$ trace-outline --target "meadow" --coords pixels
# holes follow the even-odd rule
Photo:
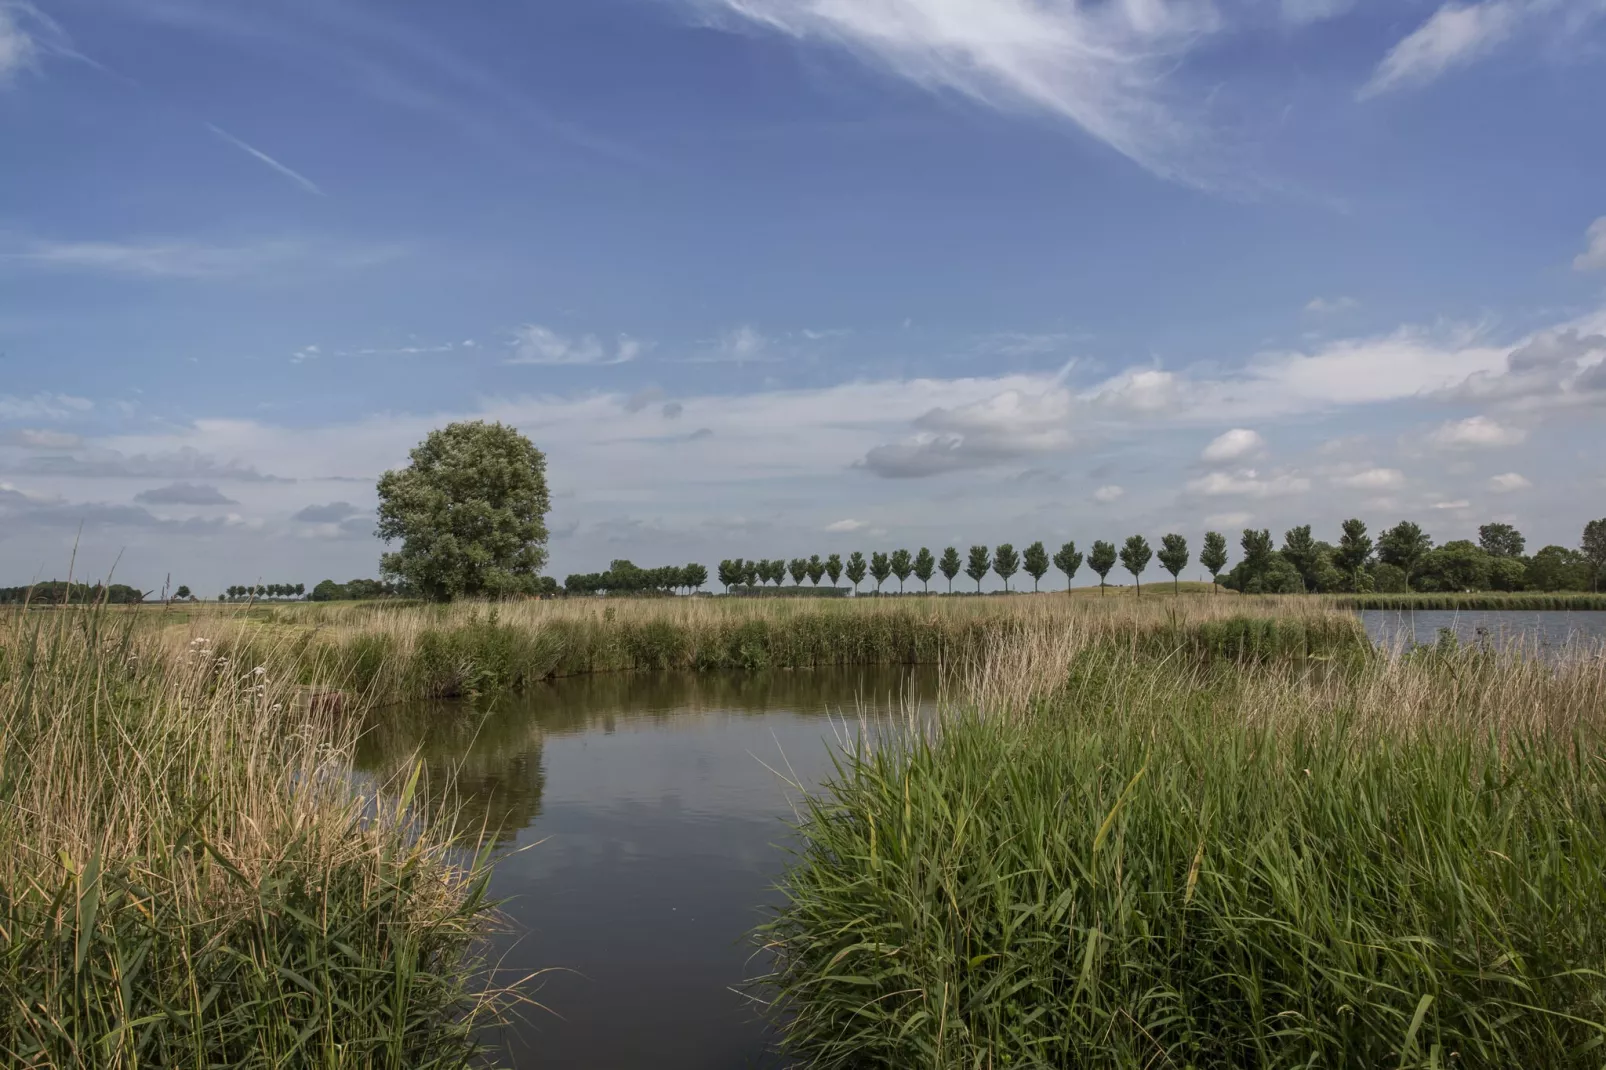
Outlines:
[[[831,786],[801,804],[801,846],[783,883],[784,905],[758,935],[776,965],[755,989],[770,1005],[788,1051],[807,1067],[1599,1067],[1606,1046],[1606,896],[1606,660],[1583,647],[1555,662],[1453,644],[1324,664],[1277,657],[1230,663],[1105,642],[1095,629],[1032,626],[972,660],[941,721],[917,724],[843,758]]]

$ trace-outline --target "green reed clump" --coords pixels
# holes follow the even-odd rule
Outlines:
[[[1356,675],[1180,666],[1082,650],[1055,697],[1024,710],[970,711],[844,760],[827,792],[804,802],[801,848],[782,885],[786,903],[760,934],[775,958],[766,979],[786,1049],[810,1067],[1477,1067],[1600,1066],[1606,1047],[1606,758],[1600,729],[1606,688],[1598,665],[1552,670],[1485,657],[1373,665]]]
[[[1352,610],[1531,611],[1606,611],[1606,595],[1586,593],[1500,592],[1483,592],[1463,594],[1380,594],[1345,596],[1331,600],[1339,607]]]
[[[182,656],[166,657],[93,608],[15,622],[0,633],[0,1064],[20,1067],[105,1068],[243,1066],[299,1068],[463,1067],[480,1059],[479,1026],[494,1020],[501,1000],[473,955],[490,922],[485,854],[460,855],[445,824],[421,823],[413,806],[417,780],[376,796],[359,795],[348,766],[357,727],[315,703],[298,703],[277,678],[276,661],[240,662],[197,640]]]

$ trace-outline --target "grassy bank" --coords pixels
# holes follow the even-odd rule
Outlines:
[[[833,786],[803,811],[804,845],[783,883],[787,904],[762,934],[778,963],[767,983],[790,1052],[815,1067],[1432,1067],[1599,1066],[1606,1046],[1606,906],[1599,887],[1606,862],[1606,669],[1599,660],[1552,665],[1448,648],[1367,661],[1350,673],[1316,673],[1282,660],[1245,668],[1138,657],[1061,629],[996,648],[971,675],[963,706],[942,724],[845,761]]]
[[[253,611],[248,617],[207,616],[154,626],[173,650],[201,637],[240,660],[257,660],[264,649],[285,651],[303,683],[320,677],[383,699],[484,694],[520,689],[547,678],[616,671],[789,669],[849,665],[957,664],[977,659],[991,644],[1046,629],[1070,629],[1131,650],[1185,651],[1191,661],[1333,658],[1364,652],[1365,640],[1355,620],[1313,600],[1258,601],[1248,612],[1242,599],[1203,597],[1108,600],[1045,595],[956,599],[776,600],[608,599],[439,606],[342,605]]]
[[[230,658],[200,639],[177,648],[104,612],[78,610],[7,619],[0,636],[0,1064],[21,1067],[461,1067],[476,1058],[475,1026],[499,1007],[470,956],[488,921],[483,862],[457,856],[444,828],[421,825],[409,812],[412,786],[363,797],[347,773],[355,729],[326,705],[299,701],[274,650],[255,662]]]
[[[1606,611],[1606,596],[1584,593],[1553,593],[1529,592],[1500,593],[1486,592],[1465,594],[1413,594],[1342,596],[1333,599],[1335,605],[1342,609],[1403,611],[1418,610],[1511,611]]]

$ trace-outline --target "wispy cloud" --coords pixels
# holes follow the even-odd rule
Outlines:
[[[1436,429],[1428,436],[1429,443],[1439,448],[1452,450],[1503,447],[1520,444],[1526,439],[1527,433],[1519,428],[1505,426],[1486,416],[1479,415],[1458,421],[1447,422]]]
[[[133,497],[135,501],[143,504],[209,506],[234,505],[239,503],[223,495],[214,485],[183,482],[176,482],[165,486],[154,488],[140,492]]]
[[[21,16],[32,9],[21,6],[0,2],[0,87],[4,86],[15,74],[32,66],[38,53],[38,47],[34,38],[21,23]]]
[[[1496,493],[1510,493],[1532,488],[1532,482],[1519,473],[1510,472],[1493,476],[1489,481],[1489,489]]]
[[[872,62],[929,89],[956,91],[990,106],[1044,111],[1068,120],[1146,168],[1167,177],[1191,181],[1199,125],[1179,117],[1180,102],[1168,90],[1169,77],[1182,57],[1221,24],[1214,6],[1201,0],[1141,0],[1096,5],[1057,0],[794,0],[686,0],[718,20],[732,20],[805,40],[846,47]]]
[[[1093,492],[1092,497],[1095,502],[1102,504],[1112,504],[1125,496],[1125,489],[1118,485],[1103,485]]]
[[[207,127],[213,134],[259,161],[291,181],[306,192],[319,196],[325,196],[324,191],[311,180],[273,157],[210,122]]]
[[[252,275],[314,260],[320,268],[349,269],[360,268],[394,259],[401,251],[395,247],[336,249],[297,240],[270,240],[252,244],[216,245],[184,240],[119,242],[115,241],[57,241],[43,240],[10,250],[0,249],[0,264],[27,265],[58,270],[78,270],[145,278],[222,279]]]
[[[61,419],[90,412],[94,407],[93,402],[87,399],[65,394],[42,392],[28,397],[21,397],[0,394],[0,420],[47,419]],[[52,433],[22,431],[22,435],[46,435]],[[28,444],[41,444],[37,441]]]
[[[1606,269],[1606,216],[1602,216],[1594,221],[1586,231],[1586,250],[1573,259],[1573,267],[1579,271]]]
[[[1347,296],[1340,296],[1333,298],[1318,296],[1313,298],[1304,306],[1304,310],[1308,313],[1316,315],[1326,315],[1350,310],[1358,306],[1358,302],[1354,298]]]
[[[541,325],[527,324],[514,331],[513,355],[506,360],[508,364],[561,365],[603,365],[624,363],[636,359],[643,350],[643,343],[622,333],[611,348],[590,333],[573,339]]]
[[[1257,432],[1250,429],[1237,428],[1226,431],[1209,443],[1201,453],[1201,459],[1213,463],[1221,463],[1241,460],[1258,454],[1264,451],[1266,444],[1264,438]]]

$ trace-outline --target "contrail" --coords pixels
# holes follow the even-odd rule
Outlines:
[[[240,139],[211,123],[206,123],[207,128],[224,140],[262,162],[295,183],[304,190],[315,195],[322,196],[326,195],[318,185],[296,171]]]

